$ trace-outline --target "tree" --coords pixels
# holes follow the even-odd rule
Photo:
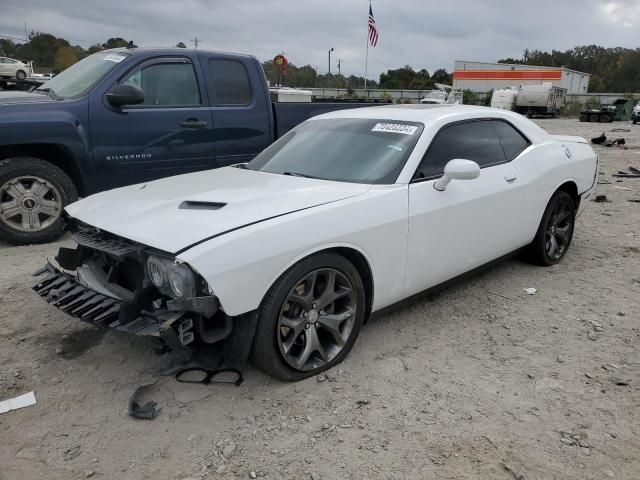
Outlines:
[[[186,44],[182,42],[178,42],[176,45],[176,48],[187,48]]]
[[[93,44],[88,48],[87,53],[90,54],[96,53],[103,50],[103,45],[99,43],[94,43],[96,44]]]
[[[56,52],[55,59],[55,68],[56,74],[64,70],[78,61],[78,59],[73,48],[68,46],[63,46],[58,48]]]
[[[103,44],[103,48],[106,49],[118,48],[127,47],[129,42],[126,40],[120,37],[115,37],[117,38],[110,38]]]

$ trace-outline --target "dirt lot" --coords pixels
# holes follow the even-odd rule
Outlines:
[[[156,379],[149,371],[163,361],[144,342],[113,332],[96,331],[50,307],[30,290],[33,272],[64,243],[19,248],[0,245],[0,400],[34,390],[38,405],[0,415],[0,479],[36,478],[175,479],[195,478],[348,479],[638,479],[640,475],[640,203],[640,179],[617,180],[610,175],[633,164],[640,168],[640,127],[619,123],[601,126],[563,119],[538,122],[552,133],[592,137],[618,126],[632,131],[607,134],[626,137],[628,149],[602,148],[599,193],[606,195],[610,203],[593,203],[579,220],[571,249],[561,265],[544,269],[513,260],[441,294],[433,301],[425,301],[367,324],[349,358],[320,382],[316,377],[297,384],[280,384],[249,366],[242,386],[185,386],[170,378],[159,378],[151,395],[163,409],[154,421],[135,420],[127,416],[127,402],[136,387]],[[524,287],[536,287],[537,295],[525,294]]]

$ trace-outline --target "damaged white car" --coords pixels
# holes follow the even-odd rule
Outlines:
[[[94,323],[141,335],[156,336],[175,349],[215,344],[231,362],[243,362],[251,351],[256,366],[279,379],[298,380],[318,373],[343,360],[353,346],[367,317],[525,248],[532,260],[544,266],[559,263],[570,246],[576,217],[586,206],[594,190],[598,158],[583,138],[552,136],[522,116],[507,111],[467,106],[388,106],[339,111],[315,117],[289,132],[247,164],[169,178],[100,193],[67,206],[67,224],[77,243],[76,249],[61,248],[54,264],[49,263],[40,273],[45,275],[33,289],[66,313]]]

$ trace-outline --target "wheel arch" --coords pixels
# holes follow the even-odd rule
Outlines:
[[[372,309],[374,294],[374,278],[370,260],[364,251],[358,247],[352,244],[333,244],[323,246],[307,251],[291,260],[288,264],[278,271],[271,280],[268,285],[267,290],[263,293],[262,298],[282,274],[301,261],[310,257],[326,253],[335,253],[349,260],[354,266],[358,272],[363,283],[365,294],[365,322],[367,321]]]
[[[8,145],[0,146],[0,160],[9,159],[15,157],[34,157],[50,163],[61,169],[63,172],[69,176],[76,187],[80,196],[85,196],[88,192],[81,172],[77,162],[73,154],[69,148],[64,145],[44,143],[42,144],[26,144]]]
[[[579,194],[577,183],[572,179],[571,180],[567,180],[560,184],[554,191],[551,197],[558,191],[563,191],[569,194],[574,201],[575,207],[575,211],[577,212],[580,204],[581,198]]]

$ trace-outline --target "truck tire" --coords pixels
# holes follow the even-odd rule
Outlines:
[[[586,114],[580,114],[579,119],[580,122],[587,122],[589,119],[588,115]]]
[[[589,117],[589,122],[595,123],[599,122],[599,115],[595,114],[591,114]]]
[[[612,120],[610,116],[605,114],[600,117],[600,123],[610,123]]]
[[[61,217],[64,207],[77,200],[78,196],[77,189],[68,175],[56,166],[46,161],[31,157],[14,157],[0,161],[0,240],[19,245],[45,243],[56,239],[63,234],[63,225]]]

